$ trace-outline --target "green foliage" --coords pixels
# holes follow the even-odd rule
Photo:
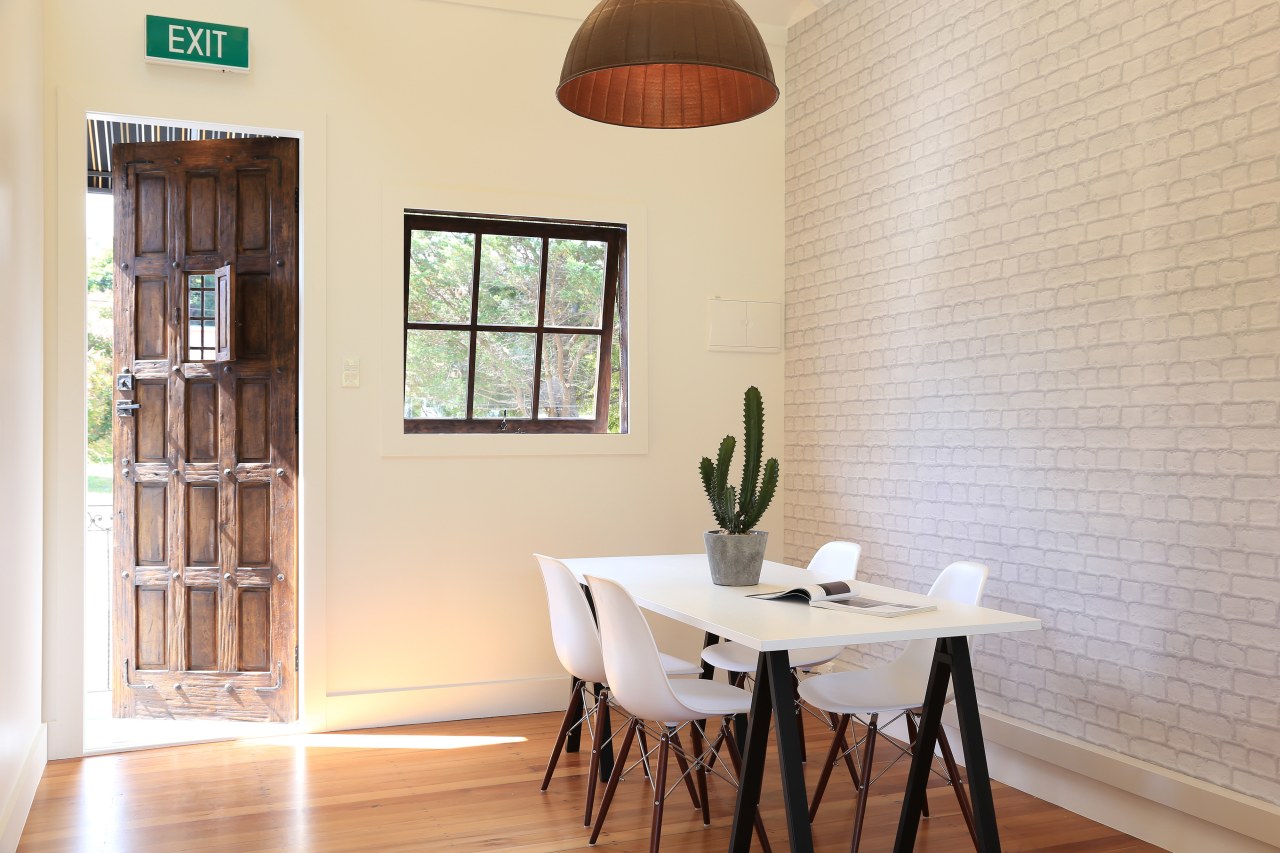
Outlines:
[[[533,327],[537,321],[543,246],[541,238],[485,234],[481,239],[478,302],[472,305],[477,235],[442,231],[412,231],[409,243],[408,320],[416,322],[466,325],[474,311],[479,323]],[[535,335],[531,332],[480,332],[475,338],[473,413],[481,417],[531,418],[534,381],[539,381],[540,418],[593,418],[602,345],[613,345],[609,409],[610,432],[620,430],[620,339],[601,343],[599,336],[564,333],[544,334],[541,377],[533,377]],[[405,416],[412,418],[464,418],[471,340],[467,332],[410,330],[406,336]],[[550,239],[548,245],[545,323],[562,329],[599,328],[603,307],[606,243],[582,240]]]
[[[763,448],[763,430],[764,418],[762,396],[756,386],[751,386],[744,394],[744,458],[741,484],[738,490],[728,484],[729,472],[736,443],[732,436],[726,435],[719,447],[716,462],[705,456],[700,461],[700,476],[717,524],[727,533],[746,533],[754,528],[771,502],[778,483],[779,469],[777,458],[770,458],[764,465],[761,479],[761,459]]]
[[[86,368],[87,372],[87,407],[88,457],[91,462],[112,462],[113,328],[112,290],[113,286],[113,262],[112,251],[109,247],[89,261],[86,284],[88,295]]]

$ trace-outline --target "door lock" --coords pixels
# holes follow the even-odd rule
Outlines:
[[[120,391],[130,391],[134,390],[134,375],[128,372],[117,375],[116,380],[116,389]]]
[[[116,403],[116,414],[120,417],[134,417],[134,410],[141,408],[138,403],[127,400],[118,400]]]

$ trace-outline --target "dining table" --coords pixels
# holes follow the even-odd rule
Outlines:
[[[935,609],[890,618],[853,612],[838,612],[793,601],[752,599],[751,594],[840,579],[765,560],[758,586],[719,586],[712,582],[705,554],[589,557],[563,560],[582,584],[591,575],[622,584],[641,608],[703,631],[705,644],[726,640],[743,644],[758,654],[729,849],[733,853],[746,853],[750,848],[754,814],[760,800],[770,727],[774,732],[791,851],[813,851],[799,729],[794,713],[774,713],[795,707],[796,693],[790,670],[790,650],[923,639],[935,639],[935,650],[894,845],[895,853],[913,850],[944,706],[953,699],[963,748],[979,853],[999,853],[1000,844],[967,638],[988,634],[1039,630],[1042,624],[1034,617],[931,598],[915,592],[856,581],[856,593],[882,601],[934,605]]]

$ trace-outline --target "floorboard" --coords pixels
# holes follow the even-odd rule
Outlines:
[[[59,851],[108,851],[258,853],[268,851],[499,851],[539,853],[590,849],[581,820],[588,753],[564,755],[548,793],[538,790],[560,715],[542,714],[266,740],[250,740],[158,749],[49,763],[18,848],[23,853]],[[1004,850],[1059,853],[1133,853],[1158,849],[996,782],[993,788]],[[669,853],[709,853],[726,849],[734,794],[726,783],[711,779],[712,825],[706,828],[682,789],[667,802],[662,848]],[[648,849],[650,797],[643,776],[637,770],[623,779],[597,850],[636,851]],[[861,849],[866,853],[891,850],[908,766],[903,760],[874,784]],[[922,853],[966,853],[973,848],[950,789],[930,788],[932,817],[923,821],[916,849]],[[848,851],[853,811],[849,776],[837,768],[813,829],[818,851]],[[776,767],[769,765],[762,800],[764,819],[776,851],[788,849]],[[806,726],[811,760],[805,775],[811,789],[830,736],[814,724]],[[893,750],[880,750],[877,772]]]

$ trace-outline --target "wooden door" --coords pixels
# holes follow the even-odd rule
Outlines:
[[[257,139],[119,144],[112,151],[115,216],[115,446],[112,647],[114,716],[285,721],[296,719],[297,669],[296,591],[297,377],[297,140]]]

